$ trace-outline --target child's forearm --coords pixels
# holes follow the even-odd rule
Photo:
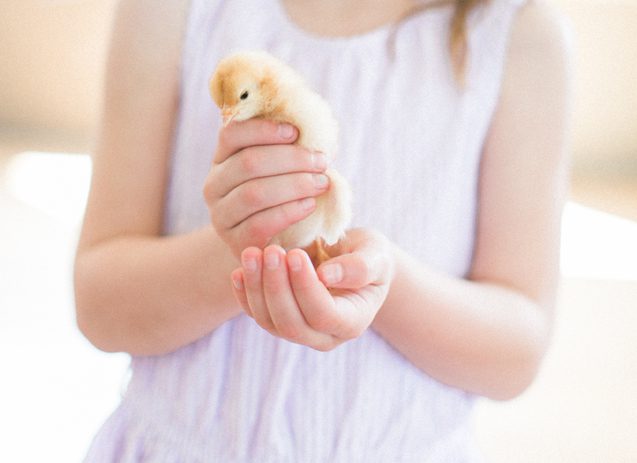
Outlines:
[[[82,250],[76,255],[75,288],[78,326],[93,344],[106,351],[122,351],[137,355],[154,355],[170,352],[199,338],[241,312],[232,294],[229,273],[239,265],[225,245],[216,235],[211,226],[193,233],[170,237],[130,236],[113,239]]]
[[[373,323],[374,329],[415,365],[441,382],[492,398],[502,400],[512,398],[524,391],[534,378],[548,343],[551,327],[548,317],[538,304],[514,291],[498,285],[452,278],[429,270],[400,250],[396,250],[396,275],[388,297]]]

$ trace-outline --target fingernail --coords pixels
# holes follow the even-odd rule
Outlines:
[[[233,277],[232,280],[233,286],[238,290],[243,290],[243,283],[241,278],[239,277]]]
[[[310,197],[311,198],[306,198],[302,200],[301,201],[301,207],[306,211],[313,209],[315,205],[315,199]]]
[[[328,177],[326,175],[318,174],[314,174],[313,177],[315,185],[318,188],[322,188],[326,187],[329,181]]]
[[[243,260],[243,266],[247,271],[252,272],[256,272],[257,270],[257,262],[255,258],[253,257],[244,257]]]
[[[298,271],[302,268],[302,263],[300,257],[296,254],[288,254],[288,262],[291,270],[294,271]]]
[[[321,273],[325,282],[329,284],[333,284],[337,283],[341,281],[343,277],[343,269],[341,264],[330,264],[325,266],[321,269]]]
[[[325,155],[325,154],[319,152],[315,152],[313,153],[312,154],[312,162],[314,169],[319,170],[325,170],[327,166],[327,159]]]
[[[266,268],[270,269],[271,270],[278,268],[278,267],[280,263],[280,257],[278,252],[271,250],[265,254],[264,260]]]
[[[279,136],[285,139],[289,139],[293,137],[294,133],[294,129],[292,125],[288,124],[279,124],[278,130]]]

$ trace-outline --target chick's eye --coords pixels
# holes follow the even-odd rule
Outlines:
[[[248,91],[243,92],[240,96],[241,101],[242,100],[246,100],[247,99],[249,95]]]

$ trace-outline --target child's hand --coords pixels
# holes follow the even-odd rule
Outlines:
[[[217,233],[238,258],[243,249],[252,246],[263,248],[273,236],[311,214],[315,208],[315,196],[322,194],[328,187],[327,177],[321,173],[326,169],[325,155],[314,153],[293,144],[299,134],[293,126],[255,119],[233,123],[221,129],[212,167],[204,185],[204,196],[210,212],[212,223]]]
[[[286,252],[278,246],[269,246],[263,251],[253,247],[246,249],[242,254],[242,267],[234,271],[231,276],[236,298],[249,316],[253,317],[260,326],[276,336],[323,351],[331,350],[345,341],[358,337],[368,328],[386,298],[394,272],[394,262],[389,243],[382,235],[362,229],[348,231],[348,235],[329,251],[339,255],[324,263],[315,271],[308,256],[303,250],[297,249]]]

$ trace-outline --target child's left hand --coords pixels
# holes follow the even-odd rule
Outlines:
[[[369,327],[386,298],[394,273],[394,260],[388,240],[378,233],[364,229],[349,230],[345,238],[328,250],[337,256],[322,264],[316,271],[305,251],[296,248],[286,253],[280,246],[269,246],[262,250],[253,246],[244,250],[241,257],[242,267],[235,270],[231,275],[235,296],[247,314],[272,335],[322,351],[329,351],[344,342],[358,337]]]

